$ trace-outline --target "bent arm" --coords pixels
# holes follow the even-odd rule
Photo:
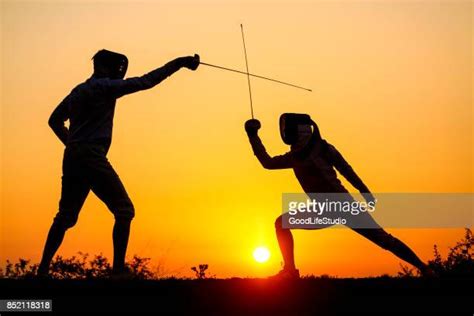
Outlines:
[[[250,136],[249,139],[251,145],[254,153],[257,158],[262,165],[266,169],[284,169],[292,167],[292,158],[290,152],[283,155],[272,157],[268,154],[261,140],[258,135]]]
[[[152,71],[140,77],[136,77],[128,78],[124,80],[120,79],[114,80],[105,80],[103,88],[105,93],[114,96],[115,98],[119,98],[125,95],[152,88],[176,72],[185,65],[185,57],[180,57],[169,62],[163,66]]]
[[[65,125],[65,121],[69,120],[69,111],[68,104],[70,100],[70,95],[68,95],[55,109],[52,113],[48,121],[49,125],[55,134],[65,146],[68,140],[69,132],[68,128]]]

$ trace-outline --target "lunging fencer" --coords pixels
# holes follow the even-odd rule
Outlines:
[[[375,200],[368,188],[351,167],[336,148],[321,137],[317,124],[306,114],[284,113],[280,118],[280,131],[283,141],[290,146],[290,151],[282,155],[270,157],[257,133],[261,126],[259,121],[255,119],[248,120],[245,124],[245,129],[248,135],[251,146],[255,155],[265,169],[283,169],[292,168],[303,190],[309,195],[316,193],[339,193],[348,197],[349,193],[337,177],[336,170],[352,184],[355,188],[361,192],[367,202]],[[404,243],[391,235],[378,225],[369,213],[364,212],[362,216],[368,228],[350,227],[356,232],[405,261],[416,267],[422,275],[433,275],[432,270]],[[299,278],[299,271],[296,267],[294,257],[294,240],[290,229],[282,226],[282,216],[279,216],[275,222],[276,235],[284,262],[284,267],[275,277],[280,278]]]

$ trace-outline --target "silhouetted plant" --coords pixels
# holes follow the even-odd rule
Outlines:
[[[93,259],[89,261],[89,266],[85,271],[85,277],[88,278],[103,278],[108,276],[111,274],[112,268],[108,261],[108,259],[101,254],[97,255],[93,258]]]
[[[196,279],[203,279],[210,278],[206,275],[206,271],[209,269],[208,264],[199,264],[198,267],[192,267],[191,270],[195,272]]]
[[[50,267],[50,277],[57,279],[79,279],[102,278],[110,276],[112,268],[107,258],[101,254],[97,255],[90,260],[88,254],[79,252],[77,256],[73,256],[69,258],[64,258],[61,256],[56,256],[53,260]],[[8,260],[4,271],[0,268],[0,278],[13,278],[17,279],[34,277],[36,273],[38,264],[30,264],[30,260],[20,258],[18,262],[14,264]],[[126,263],[133,279],[152,279],[158,277],[151,270],[149,266],[150,262],[150,258],[143,258],[135,255],[130,262]]]
[[[69,258],[63,258],[62,256],[58,256],[52,261],[50,269],[50,274],[52,278],[59,279],[78,279],[85,278],[87,269],[86,267],[88,254],[79,253],[79,257],[73,256]]]
[[[409,278],[414,277],[419,274],[412,268],[406,265],[402,264],[400,264],[401,271],[398,272],[398,276],[404,278]]]
[[[434,246],[434,259],[427,264],[439,275],[445,277],[468,278],[474,278],[474,237],[472,232],[470,229],[466,229],[464,238],[451,248],[445,261],[440,254],[437,245]]]
[[[327,274],[315,275],[311,274],[309,275],[304,275],[301,277],[302,279],[313,280],[325,280],[336,279],[339,277]]]
[[[0,277],[5,278],[26,278],[34,276],[36,273],[38,266],[37,264],[30,264],[30,260],[26,260],[21,258],[19,258],[18,262],[14,264],[7,260],[5,270],[0,269]]]
[[[434,258],[428,262],[428,266],[440,277],[457,278],[474,278],[474,237],[472,231],[468,228],[466,228],[464,238],[457,242],[455,246],[451,247],[446,259],[443,259],[438,249],[437,245],[434,245]],[[401,277],[407,277],[414,276],[415,274],[412,269],[402,265],[402,271],[397,274]]]
[[[156,278],[154,273],[149,269],[150,258],[143,258],[136,255],[135,254],[131,261],[126,264],[127,268],[128,267],[132,274],[134,278],[139,279],[151,279]]]

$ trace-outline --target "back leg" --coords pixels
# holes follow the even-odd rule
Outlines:
[[[353,230],[368,239],[382,248],[391,252],[399,258],[409,263],[419,269],[422,273],[426,273],[427,267],[415,253],[404,243],[381,228],[367,229],[362,229],[358,228]]]

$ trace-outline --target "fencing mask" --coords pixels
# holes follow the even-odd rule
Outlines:
[[[305,135],[309,133],[316,137],[320,138],[319,130],[315,122],[311,118],[308,114],[285,113],[280,116],[280,131],[281,137],[284,143],[288,145],[295,145],[298,141],[300,137]]]
[[[127,70],[128,66],[128,60],[126,56],[122,54],[102,49],[95,54],[93,58],[94,68],[94,73],[102,77],[108,77],[112,79],[123,79]]]

